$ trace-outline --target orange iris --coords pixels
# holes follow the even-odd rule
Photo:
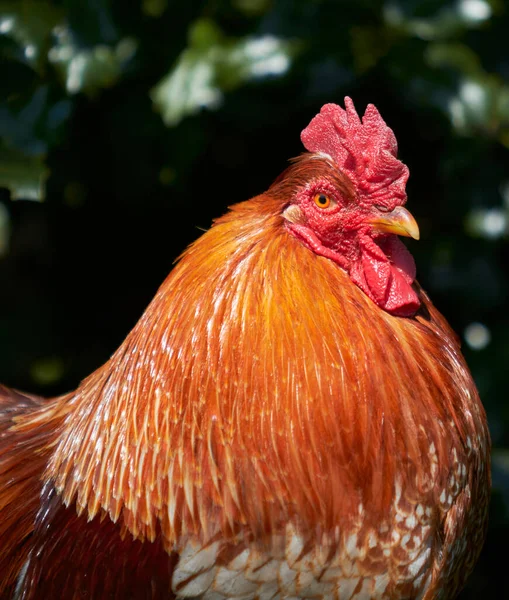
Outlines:
[[[329,208],[331,201],[329,197],[324,194],[316,194],[314,197],[314,201],[316,205],[320,208],[325,209]]]

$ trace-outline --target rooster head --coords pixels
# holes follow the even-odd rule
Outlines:
[[[368,106],[361,121],[350,98],[345,98],[346,110],[335,104],[325,105],[300,136],[308,153],[297,159],[285,176],[278,179],[273,186],[273,194],[283,193],[290,200],[283,213],[288,230],[317,254],[333,260],[348,272],[352,281],[360,288],[382,309],[397,316],[412,317],[421,305],[412,285],[415,277],[415,262],[397,235],[419,238],[419,229],[413,217],[403,206],[406,201],[405,187],[409,173],[408,169],[397,157],[397,143],[393,131],[389,128],[373,105]]]

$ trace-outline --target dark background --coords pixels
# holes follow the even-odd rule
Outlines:
[[[160,0],[17,1],[0,3],[1,86],[0,207],[0,382],[47,396],[67,391],[108,358],[141,314],[181,251],[233,203],[264,191],[292,157],[303,151],[298,135],[325,102],[343,103],[344,95],[352,96],[360,113],[371,101],[396,133],[402,159],[410,166],[409,207],[421,226],[421,241],[410,243],[421,282],[462,339],[464,351],[487,409],[494,446],[494,489],[488,542],[462,599],[509,597],[507,565],[509,530],[509,273],[509,5],[501,0],[413,1],[241,0],[203,2]]]

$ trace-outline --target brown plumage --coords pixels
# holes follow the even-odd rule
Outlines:
[[[402,302],[415,307],[413,316],[397,316],[391,305],[370,295],[354,279],[355,266],[343,265],[312,248],[290,229],[293,222],[308,227],[311,217],[304,218],[305,200],[294,201],[314,181],[347,197],[350,211],[357,189],[326,155],[303,155],[262,195],[235,206],[185,252],[135,327],[111,359],[68,395],[45,402],[0,389],[0,597],[41,598],[157,598],[180,597],[267,599],[272,598],[454,598],[477,559],[483,541],[489,493],[489,439],[484,412],[453,332],[416,283]],[[334,250],[346,247],[345,240],[327,244]],[[392,236],[385,233],[378,246],[382,248]],[[343,252],[355,262],[356,250]]]

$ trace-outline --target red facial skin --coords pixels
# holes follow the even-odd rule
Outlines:
[[[353,282],[359,287],[382,309],[397,316],[409,317],[415,314],[421,304],[412,286],[416,273],[414,260],[402,242],[394,235],[377,232],[369,221],[378,213],[387,213],[386,208],[362,205],[349,195],[338,190],[327,177],[314,179],[296,192],[292,205],[299,208],[298,222],[289,222],[288,227],[291,232],[305,243],[313,252],[334,261],[348,272]],[[330,206],[324,209],[316,204],[315,197],[322,194],[330,198]]]

